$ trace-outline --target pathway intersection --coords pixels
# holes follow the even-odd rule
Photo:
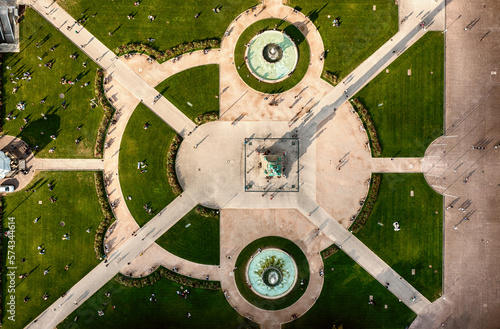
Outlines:
[[[266,328],[279,328],[280,324],[291,320],[291,314],[302,315],[310,308],[321,291],[323,279],[315,274],[323,267],[318,252],[333,241],[376,279],[383,284],[390,283],[390,291],[418,315],[430,302],[346,229],[344,223],[336,217],[350,217],[349,213],[333,216],[317,202],[317,174],[323,168],[318,143],[331,131],[342,128],[344,122],[350,127],[358,127],[359,122],[354,114],[350,116],[347,100],[396,59],[398,55],[419,39],[425,32],[419,25],[421,19],[439,22],[444,14],[444,1],[407,1],[424,13],[420,18],[414,13],[400,27],[399,32],[357,68],[336,89],[319,79],[323,66],[319,56],[324,50],[320,35],[312,23],[301,13],[294,14],[292,9],[275,0],[257,6],[257,16],[241,14],[228,26],[229,35],[222,42],[220,50],[213,50],[206,55],[199,52],[183,55],[180,61],[148,64],[144,56],[135,56],[131,59],[119,58],[84,28],[74,24],[75,20],[53,0],[35,0],[31,6],[106,71],[109,82],[105,89],[117,110],[117,123],[110,130],[107,139],[111,146],[105,150],[103,160],[76,161],[75,169],[93,168],[103,170],[108,182],[107,190],[110,201],[116,203],[115,215],[117,220],[107,237],[110,247],[107,259],[89,273],[69,290],[65,297],[59,299],[26,327],[33,328],[53,328],[78,307],[74,302],[81,304],[119,272],[140,275],[157,266],[178,267],[182,274],[203,278],[209,273],[211,279],[220,281],[222,288],[232,296],[230,302],[240,314],[251,318]],[[277,213],[294,209],[298,225],[308,225],[314,229],[319,229],[320,243],[305,244],[300,246],[306,255],[311,269],[311,280],[307,290],[298,303],[279,311],[264,311],[246,302],[236,287],[231,269],[242,246],[228,235],[221,244],[221,266],[211,266],[192,263],[172,255],[155,244],[156,240],[198,204],[221,208],[221,236],[230,232],[224,225],[231,225],[230,214],[235,211],[256,211],[271,209]],[[118,161],[121,141],[128,120],[139,101],[147,106],[184,138],[178,153],[176,164],[177,175],[185,191],[140,229],[127,208],[119,183]],[[249,88],[239,77],[232,58],[237,38],[247,26],[258,20],[271,17],[287,19],[303,30],[311,50],[311,64],[303,80],[289,91],[279,95],[284,100],[277,110],[270,111],[269,106],[260,93]],[[245,191],[244,139],[251,136],[262,137],[271,136],[278,140],[297,134],[300,141],[300,189],[298,193],[278,193],[270,195]],[[217,63],[220,68],[220,104],[221,121],[204,124],[197,129],[195,124],[163,97],[153,103],[154,97],[159,93],[153,88],[164,79],[190,67]],[[342,174],[353,178],[351,185],[363,186],[372,172],[422,172],[422,159],[372,159],[366,145],[366,134],[361,131],[363,137],[354,139],[350,153],[360,155],[342,169]],[[298,120],[290,122],[297,112],[288,105],[302,89],[304,101],[314,99]],[[336,150],[337,159],[345,155],[344,150]],[[222,251],[229,251],[236,255],[230,259]],[[309,237],[301,236],[298,241],[310,241]],[[243,115],[245,120],[234,122],[236,118]],[[366,195],[366,189],[361,189],[359,195]],[[291,233],[284,233],[284,237],[291,238]],[[370,168],[363,171],[358,168]]]

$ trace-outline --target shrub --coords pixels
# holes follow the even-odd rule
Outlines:
[[[98,130],[96,142],[95,149],[94,153],[95,157],[102,157],[103,153],[104,143],[107,131],[112,118],[115,112],[115,110],[109,102],[105,95],[104,88],[104,72],[102,69],[98,69],[96,73],[95,86],[95,94],[99,105],[104,109],[104,115]]]
[[[103,245],[104,237],[107,230],[110,224],[115,219],[108,200],[105,189],[104,179],[103,172],[95,172],[94,175],[97,194],[99,203],[104,217],[96,230],[94,245],[94,249],[96,254],[96,259],[101,259],[105,257]]]
[[[354,233],[359,232],[366,222],[370,216],[375,204],[378,197],[379,190],[381,181],[381,174],[372,174],[372,176],[369,193],[360,212],[350,227],[350,230]]]
[[[325,70],[322,75],[322,78],[329,82],[331,84],[335,87],[338,83],[338,76],[331,72]]]
[[[367,110],[361,102],[357,98],[353,100],[352,99],[351,103],[356,111],[360,117],[366,130],[368,134],[371,146],[372,156],[377,157],[381,156],[381,148],[375,126],[372,119]]]
[[[173,281],[188,287],[211,290],[216,290],[220,289],[220,283],[217,281],[208,281],[190,278],[182,275],[170,270],[163,267],[159,267],[156,271],[149,275],[145,277],[139,278],[132,278],[119,273],[115,278],[115,281],[125,286],[130,287],[143,287],[154,284],[163,278]]]
[[[219,210],[198,205],[195,209],[196,213],[204,217],[213,218],[219,218]]]
[[[195,120],[194,120],[197,125],[200,125],[208,122],[215,121],[219,120],[219,115],[217,111],[213,111],[215,112],[210,112],[202,114],[196,117]]]
[[[341,250],[334,244],[333,244],[326,249],[322,251],[322,255],[323,259],[326,259],[334,254],[339,250]]]
[[[376,201],[378,197],[379,189],[381,181],[381,174],[372,174],[370,189],[367,198],[364,203],[363,207],[353,223],[351,225],[349,229],[353,233],[358,233],[364,225],[370,216]],[[322,258],[326,259],[336,253],[340,248],[334,244],[322,251]]]
[[[185,53],[201,49],[220,48],[220,39],[205,39],[196,41],[184,43],[173,47],[164,51],[160,51],[150,46],[139,43],[132,43],[125,45],[120,46],[115,49],[115,53],[119,56],[131,53],[138,53],[145,54],[161,63],[170,59],[176,57]]]
[[[176,175],[175,166],[175,161],[177,152],[181,142],[182,142],[182,138],[180,135],[176,135],[173,139],[167,154],[166,164],[167,170],[167,176],[168,182],[172,189],[172,190],[176,197],[182,193],[182,188],[179,183]]]

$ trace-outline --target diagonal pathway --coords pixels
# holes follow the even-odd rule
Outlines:
[[[83,27],[76,23],[74,19],[58,5],[56,1],[44,0],[37,0],[32,4],[32,8],[45,18],[95,62],[108,72],[110,76],[117,80],[137,98],[147,106],[161,118],[171,127],[182,136],[193,130],[197,126],[166,99],[162,97],[153,105],[153,101],[158,92],[135,73],[108,48]]]
[[[108,256],[107,260],[102,262],[76,284],[67,292],[65,297],[58,298],[55,302],[25,328],[54,328],[78,307],[83,302],[90,297],[106,283],[110,280],[129,262],[142,255],[142,251],[150,247],[154,242],[158,238],[193,208],[197,203],[192,194],[184,192],[144,226],[136,232],[135,236],[131,236]]]
[[[397,273],[373,252],[335,220],[331,218],[327,212],[314,201],[309,198],[302,198],[297,208],[307,217],[328,237],[341,249],[362,267],[379,282],[384,285],[389,282],[388,290],[397,297],[413,311],[418,314],[431,303],[428,300]]]
[[[311,127],[315,126],[329,116],[346,101],[360,90],[388,66],[397,59],[398,56],[423,36],[427,32],[420,25],[420,19],[415,15],[407,19],[409,20],[400,27],[400,31],[378,49],[330,92],[322,99],[313,111],[313,116],[309,119]],[[440,2],[426,17],[424,21],[429,22],[442,13],[445,7],[444,2]],[[292,127],[301,125],[300,119]]]

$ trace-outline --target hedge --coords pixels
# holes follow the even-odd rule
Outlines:
[[[105,234],[109,226],[115,219],[109,203],[105,189],[103,172],[95,172],[94,175],[97,194],[99,203],[104,216],[97,229],[96,232],[94,244],[94,248],[96,255],[96,259],[101,259],[105,257],[103,245]]]
[[[119,273],[115,278],[115,281],[125,286],[130,287],[143,287],[155,284],[157,282],[163,278],[173,281],[188,287],[204,289],[211,290],[217,290],[221,288],[219,281],[208,281],[190,278],[177,273],[163,267],[159,267],[156,271],[149,275],[145,277],[139,278],[132,278]]]
[[[205,39],[196,41],[184,43],[173,47],[164,51],[160,51],[148,45],[143,44],[139,43],[129,43],[129,44],[120,46],[115,49],[115,53],[119,56],[131,53],[138,53],[145,54],[161,63],[170,59],[176,57],[185,53],[197,50],[215,48],[220,48],[220,39]]]
[[[357,98],[351,101],[351,103],[357,112],[361,119],[366,130],[367,130],[369,138],[371,145],[372,155],[375,157],[381,157],[381,148],[375,126],[372,119],[367,110],[361,102]]]
[[[94,154],[96,158],[97,157],[102,158],[103,154],[104,143],[107,131],[112,118],[115,112],[114,108],[109,102],[105,95],[104,88],[104,71],[101,69],[97,69],[95,81],[95,94],[99,104],[104,110],[104,115],[99,127],[96,142]]]

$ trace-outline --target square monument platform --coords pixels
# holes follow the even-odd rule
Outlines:
[[[295,138],[245,138],[245,192],[299,192],[299,139]]]

